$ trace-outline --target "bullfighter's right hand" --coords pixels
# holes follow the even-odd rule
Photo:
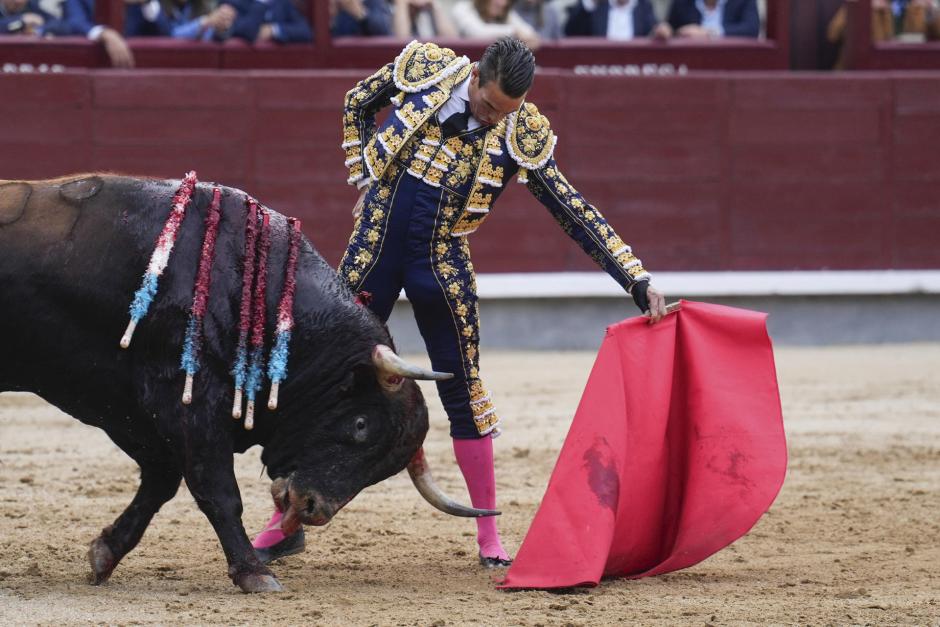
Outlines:
[[[361,188],[359,197],[352,211],[353,218],[358,218],[361,214],[363,210],[364,205],[365,197],[369,190],[370,185],[366,185]]]

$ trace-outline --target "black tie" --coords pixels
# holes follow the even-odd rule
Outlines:
[[[443,137],[446,139],[456,135],[466,130],[469,119],[471,115],[470,110],[470,103],[466,100],[463,112],[454,113],[441,124]]]

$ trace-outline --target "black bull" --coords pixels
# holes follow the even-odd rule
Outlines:
[[[255,555],[241,521],[242,504],[233,469],[233,455],[259,443],[286,526],[324,523],[361,490],[408,467],[420,492],[437,507],[460,516],[493,513],[461,507],[440,494],[430,481],[420,448],[428,428],[427,408],[417,385],[403,374],[420,379],[424,373],[395,359],[387,330],[353,295],[305,238],[299,253],[289,373],[281,387],[279,408],[270,412],[259,402],[255,429],[248,431],[231,418],[233,384],[230,372],[237,342],[246,210],[244,192],[223,187],[222,212],[205,323],[201,370],[196,374],[192,405],[180,403],[184,376],[180,368],[180,352],[192,299],[211,187],[197,186],[156,297],[127,351],[118,342],[128,319],[128,305],[141,280],[179,183],[108,175],[87,175],[46,181],[0,181],[0,391],[32,391],[84,423],[100,428],[141,467],[140,487],[128,508],[92,542],[89,554],[95,584],[106,581],[119,561],[137,544],[156,511],[176,493],[182,478],[219,537],[232,580],[245,591],[280,590],[277,580]],[[285,218],[272,212],[271,244],[267,277],[267,333],[270,338],[290,238]]]

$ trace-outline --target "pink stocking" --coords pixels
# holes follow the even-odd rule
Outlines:
[[[467,485],[472,504],[476,508],[495,509],[496,501],[495,475],[492,438],[488,435],[478,439],[453,439],[454,453]],[[510,558],[502,546],[496,523],[496,517],[482,517],[476,519],[478,532],[477,538],[481,555],[485,557],[497,557],[504,560]]]
[[[252,542],[253,547],[258,549],[267,548],[276,544],[286,537],[280,528],[279,523],[284,514],[275,510],[274,514],[265,528]]]

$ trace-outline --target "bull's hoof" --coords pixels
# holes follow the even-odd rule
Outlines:
[[[108,580],[117,564],[117,560],[110,548],[100,536],[91,543],[88,554],[88,558],[92,569],[92,572],[89,578],[91,584],[96,585],[100,585]]]
[[[283,588],[276,578],[272,575],[252,573],[239,576],[236,582],[243,592],[248,593],[282,592]]]

